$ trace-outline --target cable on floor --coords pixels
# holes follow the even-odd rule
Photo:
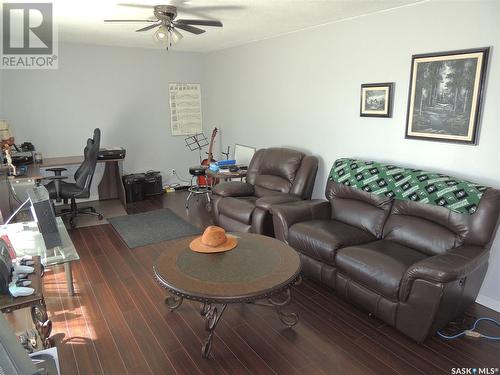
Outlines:
[[[443,333],[439,331],[437,333],[441,338],[449,340],[455,339],[464,336],[472,337],[477,338],[484,338],[490,340],[500,340],[500,336],[496,336],[486,335],[481,333],[476,330],[480,322],[485,321],[483,322],[488,322],[500,328],[500,322],[491,318],[483,317],[476,320],[470,329],[462,331],[453,335],[448,335]]]

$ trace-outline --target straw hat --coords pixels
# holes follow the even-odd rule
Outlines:
[[[214,253],[227,251],[232,249],[237,246],[237,242],[236,238],[231,236],[227,236],[225,231],[223,228],[216,226],[208,226],[205,230],[202,236],[195,239],[191,242],[189,246],[191,250],[202,253]]]

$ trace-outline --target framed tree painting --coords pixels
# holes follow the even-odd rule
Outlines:
[[[488,60],[489,48],[473,49],[416,55],[412,56],[410,83],[407,114],[406,138],[409,138],[477,144],[477,137],[487,64]]]
[[[369,84],[361,84],[361,90],[360,117],[392,117],[392,103],[393,83],[373,83]]]

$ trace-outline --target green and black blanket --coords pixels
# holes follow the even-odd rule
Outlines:
[[[416,201],[445,207],[455,212],[472,214],[476,211],[483,193],[489,188],[487,187],[443,174],[433,173],[417,169],[404,168],[388,164],[345,158],[336,160],[330,172],[329,179],[338,183],[354,187],[375,194],[383,194],[391,198]]]

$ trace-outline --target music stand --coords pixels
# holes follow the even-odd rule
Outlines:
[[[226,156],[226,160],[229,160],[230,148],[230,146],[227,146],[227,152],[221,152],[222,154]]]
[[[194,151],[199,150],[200,165],[202,160],[201,152],[202,148],[208,146],[209,143],[207,138],[203,133],[199,133],[192,136],[186,137],[185,139],[186,147],[187,147],[191,150],[189,151]]]

